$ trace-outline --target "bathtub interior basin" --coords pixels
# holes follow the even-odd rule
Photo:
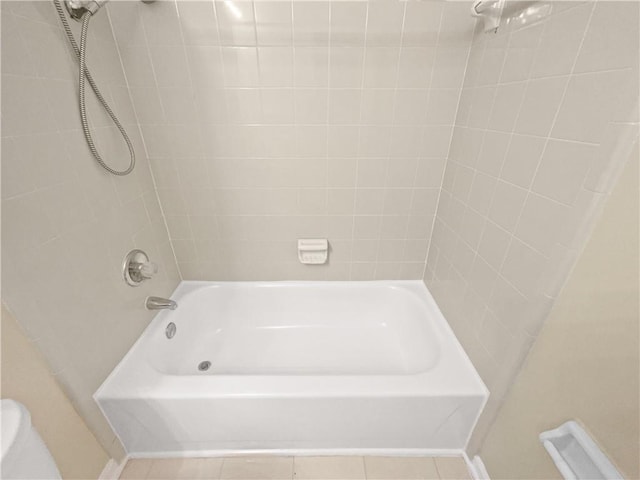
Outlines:
[[[196,287],[183,296],[176,322],[176,335],[169,341],[159,336],[158,341],[164,348],[149,351],[149,363],[161,373],[169,375],[203,374],[197,368],[204,360],[212,364],[205,372],[209,375],[382,375],[413,374],[428,370],[437,364],[440,346],[437,329],[429,322],[425,322],[424,305],[415,293],[403,288],[380,284],[371,285],[327,284],[311,287],[307,284],[240,284],[230,288],[220,284]]]
[[[416,281],[381,282],[182,282],[171,297],[179,306],[177,310],[160,312],[96,393],[94,397],[130,456],[182,455],[209,455],[253,452],[338,453],[370,451],[374,453],[458,452],[464,448],[488,395],[487,390],[422,282]],[[175,334],[170,339],[165,333],[170,322],[175,325]]]

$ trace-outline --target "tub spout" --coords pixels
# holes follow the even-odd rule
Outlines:
[[[159,310],[166,309],[175,310],[178,306],[176,302],[172,300],[160,297],[150,296],[146,300],[145,305],[148,310]]]

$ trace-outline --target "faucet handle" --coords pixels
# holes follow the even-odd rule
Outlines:
[[[148,261],[135,265],[141,277],[145,279],[149,279],[153,277],[158,271],[158,265],[154,262]]]
[[[152,278],[158,271],[158,265],[154,262],[150,261],[148,255],[141,250],[135,249],[128,253],[123,262],[123,275],[127,284],[131,286],[138,286],[144,281]]]

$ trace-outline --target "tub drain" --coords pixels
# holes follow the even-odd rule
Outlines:
[[[198,366],[198,370],[201,371],[206,371],[210,368],[211,364],[211,362],[209,361],[202,361]]]

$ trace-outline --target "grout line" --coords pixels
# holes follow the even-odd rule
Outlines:
[[[474,35],[472,34],[469,42],[466,62],[459,93],[456,108],[456,114],[453,123],[443,170],[442,171],[439,185],[439,189],[434,212],[430,231],[430,235],[428,239],[427,251],[425,255],[422,276],[423,283],[425,283],[425,278],[429,256],[431,251],[431,247],[433,242],[433,234],[440,204],[440,200],[442,195],[443,185],[446,171],[448,167],[451,149],[455,133],[459,110],[461,97],[464,90],[464,80],[466,76],[472,49]],[[440,43],[440,35],[444,10],[447,4],[444,4],[441,14],[438,30],[438,38],[436,44],[436,54],[434,60],[434,64],[431,69],[429,92],[429,99],[431,94],[435,62],[437,58],[437,49]],[[476,30],[477,19],[474,24],[473,33]]]
[[[584,41],[588,33],[595,8],[595,4],[592,4],[588,19],[585,25],[581,41],[574,58],[570,73],[566,76],[567,80],[564,86],[563,93],[559,101],[547,135],[545,138],[545,142],[535,170],[531,178],[532,179],[517,219],[514,225],[514,230],[509,242],[505,250],[505,255],[499,270],[502,270],[508,254],[516,236],[516,232],[521,222],[525,207],[529,198],[533,192],[533,188],[537,175],[550,142],[552,133],[566,96]],[[539,48],[544,34],[549,25],[547,22],[541,35],[536,48],[536,54],[532,63],[531,70],[533,68],[540,52]],[[522,111],[522,106],[531,81],[536,79],[528,78],[527,83],[518,115],[516,119],[516,125]],[[518,240],[526,245],[519,237]],[[502,168],[500,173],[502,175]]]
[[[366,40],[368,31],[369,13],[369,3],[365,1],[365,20],[362,50],[362,60],[361,65],[362,69],[360,81],[359,96],[360,96],[357,128],[358,130],[355,163],[354,196],[353,205],[352,231],[351,236],[352,246],[352,250],[350,262],[349,280],[353,280],[353,269],[354,263],[353,256],[355,245],[355,237],[356,219],[358,215],[356,211],[357,202],[359,194],[358,177],[360,169],[360,147],[362,140],[362,106],[364,83],[366,72],[366,61],[367,55]],[[375,268],[373,277],[375,278]]]
[[[144,148],[151,178],[154,188],[154,194],[159,207],[167,236],[167,240],[172,252],[176,268],[180,281],[184,280],[183,279],[178,263],[168,226],[164,209],[159,197],[157,184],[151,163],[147,145],[143,134],[142,127],[138,117],[138,113],[134,105],[133,99],[131,95],[131,88],[127,74],[122,59],[121,49],[116,35],[111,16],[111,12],[108,7],[106,11],[112,36],[113,36],[121,67],[125,80],[129,98],[137,123],[138,132]],[[145,44],[145,49],[152,71],[154,77],[155,89],[158,94],[158,98],[160,99],[159,91],[155,72],[148,47],[148,42],[144,26],[144,22],[140,21],[140,25],[144,36]],[[161,102],[160,107],[165,117],[164,108]],[[139,15],[140,20],[142,20],[142,15]]]

